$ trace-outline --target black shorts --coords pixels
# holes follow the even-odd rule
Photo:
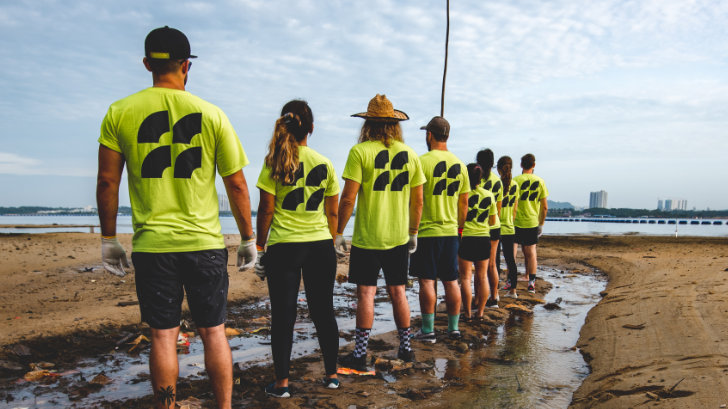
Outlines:
[[[157,253],[133,252],[132,259],[135,270],[136,288],[142,319],[155,329],[170,329],[180,325],[182,301],[185,291],[192,318],[197,327],[205,328],[217,326],[225,322],[229,280],[227,270],[228,253],[226,249],[217,249],[191,252]]]
[[[501,227],[493,229],[492,227],[490,230],[490,240],[492,241],[496,241],[500,240],[501,234]]]
[[[459,239],[456,235],[450,237],[428,237],[418,238],[417,251],[410,256],[410,275],[418,278],[435,280],[439,278],[443,282],[458,280],[458,270],[457,259],[459,244]]]
[[[538,227],[530,228],[523,228],[515,227],[515,242],[524,246],[536,245],[538,242]]]
[[[486,236],[481,237],[469,236],[464,236],[460,241],[458,255],[461,259],[469,261],[479,261],[489,259],[491,248],[491,238]]]
[[[378,250],[364,249],[354,246],[351,247],[349,268],[349,282],[360,285],[372,286],[376,286],[380,270],[383,272],[386,284],[391,286],[400,285],[405,285],[407,281],[408,246],[405,244],[391,249],[383,250]]]

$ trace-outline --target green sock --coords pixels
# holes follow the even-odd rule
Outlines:
[[[454,315],[448,315],[448,331],[457,331],[458,329],[459,318],[460,314],[456,314]]]
[[[434,313],[430,313],[432,314],[422,314],[422,332],[425,333],[430,333],[434,332]]]

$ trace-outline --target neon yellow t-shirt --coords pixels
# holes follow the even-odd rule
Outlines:
[[[538,227],[538,218],[541,207],[541,199],[548,197],[548,191],[543,180],[539,177],[532,174],[522,174],[513,178],[513,182],[518,184],[519,195],[517,201],[517,209],[514,223],[515,227],[522,228],[531,228]]]
[[[233,174],[249,163],[238,138],[226,115],[217,107],[185,91],[154,87],[146,89],[113,103],[109,108],[101,126],[99,143],[122,154],[126,161],[134,234],[132,242],[133,251],[159,253],[221,249],[225,247],[220,228],[215,180],[216,170],[223,177]]]
[[[328,159],[307,146],[299,146],[299,168],[296,174],[296,180],[293,185],[286,185],[274,180],[270,176],[271,169],[264,164],[256,185],[260,189],[275,196],[275,206],[268,245],[291,242],[309,242],[332,239],[324,209],[324,198],[337,195],[340,190],[333,166]]]
[[[418,237],[445,237],[458,235],[458,201],[460,195],[469,191],[469,180],[466,166],[450,151],[433,150],[420,156],[422,167],[427,179],[423,188],[424,192],[424,202],[421,222]]]
[[[513,209],[518,197],[518,184],[512,179],[510,185],[508,188],[508,192],[505,192],[505,185],[504,188],[505,193],[502,202],[502,206],[500,215],[501,227],[501,235],[515,235],[514,222],[514,214]]]
[[[497,216],[497,208],[495,198],[491,192],[479,186],[469,192],[468,201],[468,211],[464,225],[462,235],[464,237],[490,237],[490,233],[489,216]]]
[[[418,157],[414,151],[403,143],[394,140],[388,148],[378,141],[366,141],[356,145],[351,149],[343,172],[342,177],[361,184],[358,196],[352,245],[365,249],[387,250],[404,244],[409,240],[409,208],[411,187],[421,186],[426,180]]]
[[[488,179],[483,178],[482,185],[483,189],[490,191],[493,195],[496,202],[501,202],[503,198],[502,183],[498,176],[497,177],[497,172],[491,170]],[[496,223],[490,229],[497,229],[501,227],[501,223],[498,215],[496,215]]]

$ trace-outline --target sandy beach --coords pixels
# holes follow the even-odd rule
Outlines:
[[[645,405],[665,407],[717,407],[728,402],[725,375],[728,370],[728,353],[725,341],[728,327],[724,318],[728,308],[728,238],[674,238],[637,236],[589,237],[545,236],[539,250],[540,263],[564,270],[587,273],[596,268],[610,278],[602,300],[590,311],[577,345],[593,371],[573,396],[572,407],[624,408]],[[5,259],[0,268],[3,290],[0,294],[0,343],[3,379],[21,376],[24,371],[12,366],[43,360],[65,361],[82,349],[102,351],[115,343],[120,330],[141,329],[132,273],[122,278],[110,275],[100,269],[98,235],[78,233],[0,235],[0,249]],[[347,379],[347,387],[332,394],[299,387],[297,398],[286,401],[264,399],[258,389],[273,373],[265,366],[236,373],[241,385],[236,387],[236,398],[271,407],[294,407],[318,403],[345,408],[352,403],[374,407],[390,406],[405,407],[416,401],[424,407],[442,407],[447,402],[461,401],[468,386],[436,380],[429,374],[432,369],[424,365],[402,368],[403,377],[397,379],[397,393],[388,393],[381,378]],[[237,273],[232,255],[237,244],[235,235],[225,238],[230,252],[230,304],[237,304],[267,295],[267,287],[251,273]],[[476,335],[500,324],[516,313],[501,309],[489,311],[486,323],[463,325],[472,349],[483,343]],[[458,357],[460,344],[446,340],[418,351],[418,362],[430,361],[435,357]],[[293,376],[310,380],[320,372],[320,359],[313,357],[296,360]],[[396,345],[396,335],[391,333],[377,337],[371,349],[386,359],[378,365],[392,368],[386,357]],[[550,285],[540,279],[535,296],[524,294],[516,303],[526,308],[537,308]],[[205,382],[192,382],[185,394],[199,397],[206,389]],[[130,235],[121,235],[121,243],[130,250]],[[30,346],[32,356],[24,356],[21,346]],[[346,273],[346,260],[341,260],[339,274]],[[114,403],[105,407],[124,407]],[[135,403],[145,407],[143,399]]]

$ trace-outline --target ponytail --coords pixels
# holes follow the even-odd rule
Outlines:
[[[474,163],[467,164],[467,169],[469,178],[470,188],[471,192],[473,190],[481,183],[482,179],[483,172],[481,168],[478,164]]]
[[[508,156],[502,156],[497,163],[497,168],[500,174],[503,187],[503,196],[507,195],[510,189],[510,185],[512,180],[512,159]]]
[[[483,179],[487,180],[490,176],[491,170],[493,166],[494,162],[494,153],[490,148],[479,151],[476,156],[476,160],[477,164],[481,167],[483,174]]]
[[[268,153],[265,158],[265,165],[271,169],[270,175],[272,179],[283,184],[290,185],[295,182],[295,176],[299,166],[299,142],[303,141],[313,130],[313,115],[310,108],[306,102],[301,100],[293,100],[284,105],[280,117],[276,121],[273,134],[269,146]]]

